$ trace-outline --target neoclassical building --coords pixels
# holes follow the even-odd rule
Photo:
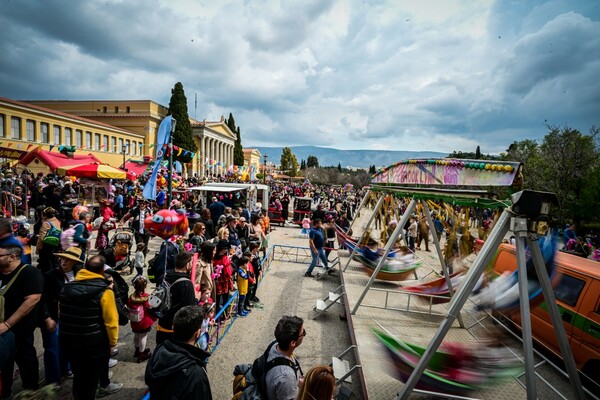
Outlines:
[[[205,176],[209,174],[222,174],[227,172],[229,166],[233,164],[233,157],[236,134],[231,131],[225,122],[224,117],[218,122],[190,120],[195,140],[200,152],[201,157],[194,160],[193,165],[193,171],[201,176]]]

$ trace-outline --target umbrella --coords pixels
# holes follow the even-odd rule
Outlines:
[[[134,174],[129,174],[125,171],[106,164],[96,163],[92,163],[90,164],[76,165],[60,167],[56,170],[57,174],[62,175],[74,176],[78,178],[115,179],[135,179]]]

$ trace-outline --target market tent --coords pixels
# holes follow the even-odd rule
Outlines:
[[[40,172],[45,173],[53,172],[60,167],[97,163],[101,161],[92,154],[74,154],[71,158],[58,152],[54,152],[43,150],[39,146],[32,150],[19,161],[19,164],[25,166],[34,173]]]
[[[57,168],[56,172],[61,175],[74,176],[78,178],[115,179],[135,179],[135,177],[131,174],[126,173],[126,171],[113,167],[109,165],[96,162],[97,163],[78,165],[74,165]]]

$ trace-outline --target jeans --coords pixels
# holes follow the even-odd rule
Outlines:
[[[321,248],[317,249],[317,254],[316,254],[311,251],[312,259],[311,263],[307,271],[306,270],[306,274],[311,274],[317,264],[318,258],[320,258],[323,263],[323,266],[327,271],[328,267],[328,262],[327,257],[325,253],[324,248]]]
[[[15,338],[15,346],[16,350],[15,361],[19,368],[23,389],[37,390],[39,379],[39,363],[37,357],[36,350],[34,346],[34,334],[33,330],[28,332],[22,329],[14,330]],[[2,380],[2,397],[8,397],[11,395],[12,383],[13,383],[14,363],[9,361],[5,367],[1,372]]]
[[[59,385],[61,384],[62,377],[67,373],[68,369],[66,356],[60,347],[58,334],[59,330],[58,323],[57,323],[55,332],[49,332],[43,326],[41,330],[44,352],[44,356],[45,380],[46,384],[55,383]]]

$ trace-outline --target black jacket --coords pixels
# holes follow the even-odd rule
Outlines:
[[[165,280],[170,285],[170,295],[171,297],[169,309],[165,311],[164,315],[159,320],[159,325],[166,329],[172,329],[173,317],[178,310],[185,306],[197,304],[194,287],[190,280],[181,281],[175,284],[173,283],[181,278],[190,278],[188,273],[172,271],[167,273]]]
[[[41,303],[40,321],[43,321],[50,316],[54,321],[58,321],[58,317],[59,311],[58,307],[60,295],[65,283],[65,275],[62,268],[56,268],[49,271],[44,274],[44,289]],[[74,270],[74,277],[81,267],[78,265]]]
[[[210,385],[205,369],[207,358],[211,355],[201,349],[191,345],[175,341],[168,340],[157,347],[147,365],[145,373],[145,382],[149,388],[151,400],[212,400]]]

